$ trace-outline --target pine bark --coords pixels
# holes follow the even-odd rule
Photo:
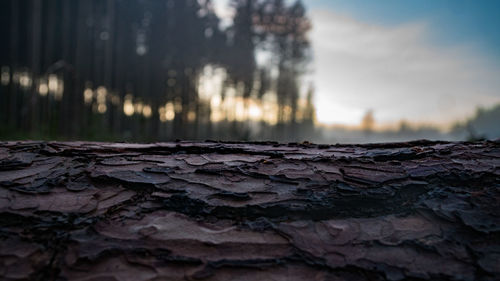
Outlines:
[[[420,141],[405,143],[359,145],[333,145],[258,143],[227,143],[206,141],[202,143],[187,142],[144,144],[70,142],[0,142],[0,274],[4,280],[329,280],[497,280],[500,276],[500,142],[453,143]]]

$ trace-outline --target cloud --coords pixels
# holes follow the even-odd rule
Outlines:
[[[319,121],[324,123],[359,124],[364,112],[370,109],[374,110],[377,121],[384,123],[395,122],[402,119],[418,122],[445,124],[458,119],[463,119],[474,112],[477,105],[485,106],[500,102],[500,70],[488,64],[487,60],[472,45],[464,46],[443,46],[431,40],[432,26],[424,21],[395,26],[377,25],[359,21],[353,18],[335,13],[329,10],[311,10],[313,27],[311,38],[313,45],[315,60],[314,80],[316,85],[316,103]]]

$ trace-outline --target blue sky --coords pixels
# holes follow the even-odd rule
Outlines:
[[[432,36],[436,43],[447,44],[476,44],[478,48],[492,56],[495,60],[500,61],[500,1],[494,0],[382,0],[378,1],[344,0],[304,0],[309,9],[326,8],[341,13],[349,14],[361,20],[386,25],[396,25],[413,21],[426,21],[432,25],[433,31]]]

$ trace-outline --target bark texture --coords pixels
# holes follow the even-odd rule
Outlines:
[[[418,141],[409,143],[366,145],[332,145],[257,143],[184,142],[153,144],[29,142],[0,142],[0,274],[2,280],[34,279],[45,280],[404,280],[500,280],[500,143],[496,141],[472,143],[455,143]]]

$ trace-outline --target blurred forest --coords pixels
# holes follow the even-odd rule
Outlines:
[[[312,52],[308,35],[313,27],[301,0],[229,0],[230,19],[218,17],[213,0],[1,0],[0,5],[0,117],[0,139],[73,139],[123,141],[165,141],[178,139],[255,140],[334,142],[381,142],[417,139],[467,140],[500,138],[498,122],[500,106],[478,110],[475,116],[456,124],[447,132],[432,126],[414,125],[402,120],[396,129],[377,129],[376,113],[368,110],[357,128],[328,126],[316,123],[313,103],[314,87],[304,79],[311,71]]]
[[[307,36],[311,26],[302,1],[266,0],[231,0],[230,4],[234,11],[231,25],[224,26],[214,11],[214,4],[209,0],[1,0],[0,4],[0,30],[2,37],[0,48],[1,81],[0,92],[0,134],[5,138],[120,140],[226,139],[240,140],[257,139],[297,140],[314,136],[314,109],[312,103],[313,88],[301,81],[311,57],[310,45]]]

